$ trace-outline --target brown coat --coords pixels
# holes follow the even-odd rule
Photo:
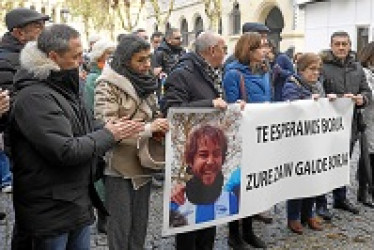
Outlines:
[[[119,118],[125,116],[132,117],[132,119],[140,119],[148,122],[152,120],[152,111],[146,101],[140,99],[137,94],[130,81],[125,77],[119,74],[106,65],[101,75],[96,82],[94,110],[95,114],[95,118],[106,121]],[[131,178],[135,189],[137,189],[149,181],[151,172],[147,169],[142,167],[138,158],[138,153],[137,144],[138,136],[133,136],[135,137],[123,140],[109,152],[107,154],[107,168],[116,172],[120,176]],[[150,95],[147,101],[152,105],[156,103],[156,95]]]

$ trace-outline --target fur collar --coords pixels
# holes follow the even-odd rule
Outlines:
[[[109,82],[122,90],[132,97],[132,98],[138,102],[140,102],[141,101],[136,92],[132,84],[126,77],[119,74],[112,69],[109,64],[106,64],[103,70],[101,75],[99,77],[96,82],[104,81]]]
[[[47,79],[52,71],[61,71],[60,67],[52,60],[48,58],[46,54],[39,50],[35,41],[32,41],[27,43],[21,52],[20,57],[20,63],[22,67],[32,74],[37,78],[42,80]]]

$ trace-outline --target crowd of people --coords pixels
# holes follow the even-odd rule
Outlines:
[[[171,28],[164,33],[156,32],[149,37],[144,28],[118,36],[116,44],[96,36],[90,38],[90,50],[84,54],[80,33],[66,24],[45,25],[49,17],[34,10],[17,7],[6,14],[5,23],[8,30],[0,41],[0,127],[3,136],[0,154],[1,184],[2,191],[12,191],[15,219],[12,240],[12,249],[50,250],[55,249],[90,249],[90,226],[98,216],[97,230],[108,235],[109,250],[143,249],[147,231],[149,203],[153,171],[141,164],[139,158],[139,141],[166,134],[169,129],[167,114],[170,107],[208,107],[225,110],[230,103],[239,103],[242,108],[248,103],[263,103],[309,99],[328,98],[332,101],[340,97],[350,98],[354,103],[350,154],[356,142],[360,141],[361,154],[358,169],[359,188],[357,198],[364,205],[374,208],[372,187],[374,156],[374,122],[372,98],[374,83],[374,41],[357,53],[352,50],[349,34],[338,30],[331,35],[330,48],[319,53],[297,53],[294,58],[279,52],[273,42],[268,39],[269,29],[262,23],[245,23],[232,55],[228,55],[226,41],[222,36],[211,31],[205,31],[199,34],[188,49],[182,48],[182,35],[179,29]],[[222,132],[213,127],[204,126],[194,131],[185,160],[189,165],[194,177],[184,185],[173,189],[171,203],[176,212],[184,208],[186,196],[198,203],[214,205],[219,197],[210,191],[212,185],[224,186],[220,171],[225,159],[227,141]],[[306,225],[315,230],[323,230],[323,221],[333,220],[333,213],[328,209],[326,195],[287,200],[288,229],[297,234],[302,234]],[[228,245],[234,249],[266,248],[266,243],[253,231],[252,221],[258,219],[271,224],[273,219],[264,212],[229,223]],[[215,226],[176,235],[176,249],[213,249],[216,230]],[[347,186],[333,190],[333,208],[356,214],[360,211],[347,197]],[[230,194],[230,214],[236,214],[239,196],[237,186],[225,187],[223,194]],[[197,152],[204,147],[213,160],[200,159]],[[214,219],[215,213],[209,213],[192,219],[204,221]],[[196,197],[193,190],[207,194],[206,201]],[[211,165],[217,169],[206,174],[200,170]],[[220,141],[220,148],[214,149],[212,141]],[[206,133],[206,141],[201,144],[201,133]],[[0,221],[7,215],[0,212]]]

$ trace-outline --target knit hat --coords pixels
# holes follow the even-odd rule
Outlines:
[[[269,28],[265,25],[261,23],[253,22],[246,22],[248,23],[244,23],[242,27],[242,33],[251,32],[268,33],[270,32]]]
[[[89,55],[91,63],[92,62],[97,62],[98,59],[109,49],[114,50],[116,46],[115,45],[113,42],[105,40],[98,40],[100,41],[95,42]]]
[[[15,8],[7,13],[5,17],[5,23],[9,31],[13,30],[13,29],[18,27],[22,27],[32,22],[39,21],[46,21],[50,19],[50,17],[46,15],[40,13],[32,9],[26,8]]]

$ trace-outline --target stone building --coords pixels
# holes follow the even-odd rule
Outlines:
[[[65,23],[70,25],[79,31],[86,48],[87,48],[87,41],[89,36],[93,34],[98,34],[104,38],[114,41],[117,35],[123,33],[128,33],[131,31],[125,31],[121,25],[121,20],[115,18],[110,9],[101,11],[106,11],[109,17],[111,29],[94,30],[92,23],[88,28],[84,25],[83,17],[74,15],[74,12],[64,0],[0,0],[0,16],[3,21],[7,10],[17,7],[24,7],[34,9],[51,17],[50,23]],[[130,6],[132,6],[130,19],[134,20],[138,14],[139,6],[137,3],[141,1],[132,1]],[[140,27],[145,27],[145,19],[144,12],[145,8],[144,7],[140,13],[139,24],[133,28]],[[0,22],[0,34],[7,32],[4,21]]]
[[[303,40],[304,36],[303,27],[304,27],[302,10],[301,13],[295,0],[221,0],[221,6],[222,14],[217,31],[221,33],[225,38],[229,46],[231,52],[240,35],[242,24],[246,22],[261,22],[266,24],[271,30],[270,39],[274,40],[282,52],[290,47],[295,47],[295,51],[303,51]],[[147,26],[148,33],[151,33],[156,30],[164,31],[169,26],[180,28],[182,32],[184,40],[184,45],[188,45],[201,30],[207,30],[211,28],[210,21],[205,12],[204,0],[175,0],[175,4],[167,23],[161,25],[163,27],[158,27],[155,16],[151,8],[148,5]],[[162,5],[163,15],[167,12],[169,1],[161,0]]]

